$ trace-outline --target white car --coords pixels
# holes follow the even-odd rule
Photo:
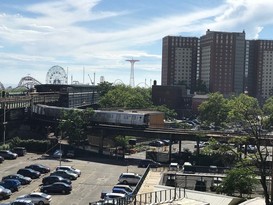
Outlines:
[[[81,175],[81,170],[77,169],[73,168],[75,167],[69,166],[57,166],[56,171],[61,170],[66,170],[76,174],[79,176]]]
[[[141,176],[135,173],[122,173],[119,178],[118,181],[123,184],[132,184],[136,185],[139,181],[141,178]]]
[[[32,193],[24,195],[17,197],[16,201],[17,200],[22,200],[20,199],[26,200],[30,200],[35,204],[39,205],[43,205],[50,204],[51,199],[52,201],[52,196],[50,195],[39,192],[32,192]]]
[[[169,171],[179,171],[179,164],[177,163],[170,163],[169,167]]]
[[[108,193],[106,194],[104,199],[110,199],[125,198],[126,196],[126,195],[121,193]]]

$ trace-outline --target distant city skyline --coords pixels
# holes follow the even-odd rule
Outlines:
[[[0,0],[0,64],[1,70],[0,81],[6,87],[10,85],[17,85],[22,77],[29,75],[42,83],[46,83],[46,74],[52,66],[59,65],[68,71],[68,82],[73,75],[73,80],[89,83],[88,73],[91,77],[96,72],[96,84],[102,75],[106,81],[113,82],[119,79],[128,86],[130,82],[130,72],[131,64],[125,61],[133,58],[141,61],[135,65],[134,79],[135,85],[142,84],[146,81],[148,85],[155,80],[161,85],[161,72],[162,38],[168,35],[199,37],[205,34],[207,30],[234,32],[246,31],[246,39],[265,39],[272,40],[273,26],[272,12],[273,8],[273,1],[265,0],[254,1],[250,0],[228,0],[224,1],[212,0],[198,0],[194,1],[188,0],[148,0],[129,1],[123,0],[53,0],[49,1],[35,0]],[[85,75],[83,79],[83,68]]]

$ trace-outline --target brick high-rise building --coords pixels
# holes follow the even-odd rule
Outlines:
[[[211,92],[219,92],[227,96],[234,94],[244,93],[245,60],[245,32],[240,33],[234,32],[224,32],[212,31],[208,30],[205,35],[200,37],[200,78],[206,85],[210,93]]]
[[[247,76],[247,85],[248,91],[250,95],[257,98],[260,102],[264,102],[267,98],[273,95],[273,40],[247,40],[246,43],[246,61],[249,64],[247,68],[248,69]]]
[[[199,39],[195,37],[167,36],[163,38],[162,53],[162,72],[161,79],[162,85],[185,85],[189,88],[191,92],[193,92],[196,84],[196,75],[198,66],[198,62],[197,57],[198,57]]]

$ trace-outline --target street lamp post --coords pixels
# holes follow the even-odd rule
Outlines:
[[[6,123],[7,125],[6,118],[6,103],[4,103],[4,107],[2,108],[4,108],[3,112],[4,110],[3,117],[3,129],[4,127],[3,132],[3,143],[5,146],[6,136]]]
[[[61,139],[59,143],[60,145],[60,156],[59,163],[61,167],[62,156],[61,143]]]
[[[62,145],[61,147],[62,139],[62,132],[61,130],[61,135],[59,139],[59,144],[60,154],[59,163],[61,167],[62,155]]]

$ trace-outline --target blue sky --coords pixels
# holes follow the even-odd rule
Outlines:
[[[96,75],[96,83],[99,83],[100,76],[104,76],[105,80],[112,83],[121,81],[128,85],[130,81],[130,64],[127,59],[136,59],[141,60],[135,64],[135,85],[144,86],[145,82],[149,86],[154,79],[161,85],[161,69],[162,37],[169,35],[192,36],[199,37],[205,34],[207,29],[221,31],[241,32],[245,30],[247,39],[273,39],[273,0],[267,0],[167,0],[45,0],[0,0],[0,67],[1,71],[0,82],[6,86],[11,85],[16,86],[22,78],[29,75],[44,84],[48,70],[55,65],[63,67],[68,73],[69,84],[72,79],[84,83],[90,83],[88,76]]]

